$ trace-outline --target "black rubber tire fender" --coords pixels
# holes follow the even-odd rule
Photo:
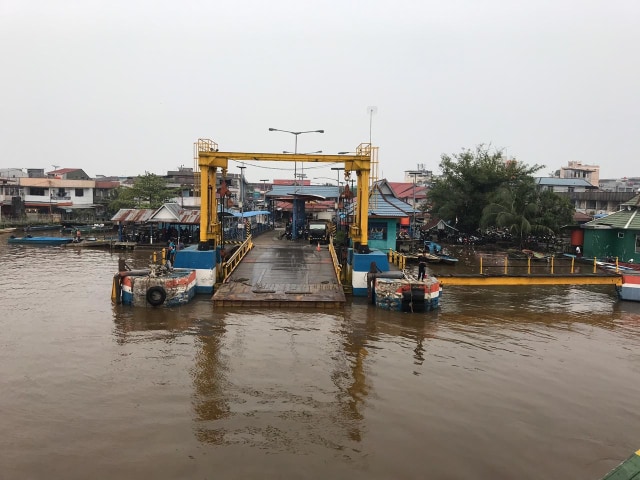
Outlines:
[[[161,286],[153,286],[148,289],[146,293],[146,299],[149,304],[153,306],[158,306],[162,305],[165,301],[167,296],[166,290]]]

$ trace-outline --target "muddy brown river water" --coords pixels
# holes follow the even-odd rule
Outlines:
[[[148,252],[115,253],[56,247],[38,248],[0,244],[0,266],[4,277],[0,291],[0,479],[474,479],[598,479],[640,447],[640,305],[618,301],[611,287],[452,287],[444,290],[440,310],[423,315],[382,311],[357,298],[339,311],[230,309],[214,310],[206,296],[174,309],[133,308],[111,305],[111,281],[121,254],[134,266],[146,267]],[[473,262],[472,253],[461,253],[462,261],[455,268],[464,269]]]

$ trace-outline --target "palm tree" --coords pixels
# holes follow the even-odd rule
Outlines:
[[[483,209],[480,225],[484,228],[491,226],[508,229],[513,238],[518,240],[521,248],[529,234],[554,234],[553,230],[540,223],[539,211],[534,184],[521,184],[516,187],[509,185],[502,186],[494,195],[491,202]]]

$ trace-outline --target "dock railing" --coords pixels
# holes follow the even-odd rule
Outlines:
[[[404,270],[406,266],[407,261],[407,257],[403,253],[390,249],[387,255],[389,263],[397,266],[400,270]]]
[[[331,256],[337,280],[339,285],[343,284],[342,283],[341,274],[342,267],[339,262],[333,241],[333,236],[331,236],[329,242],[328,248]]]
[[[225,283],[231,274],[239,264],[244,257],[253,247],[253,243],[251,234],[248,237],[240,246],[234,253],[231,257],[222,263],[222,269],[221,267],[222,276],[221,281]]]
[[[513,274],[523,274],[524,267],[526,270],[526,274],[531,275],[534,270],[540,270],[544,269],[546,273],[555,274],[557,268],[564,269],[562,273],[566,272],[567,266],[569,269],[569,273],[572,274],[576,273],[576,258],[572,257],[568,259],[569,263],[561,261],[561,259],[551,256],[546,259],[546,261],[535,260],[532,266],[532,258],[528,256],[526,267],[511,264],[508,256],[505,256],[502,266],[494,263],[489,265],[484,264],[483,256],[479,256],[479,272],[481,275],[488,274],[490,268],[495,270],[499,267],[504,275]],[[597,273],[597,269],[602,264],[594,257],[591,262],[578,262],[584,266],[591,265],[593,274]],[[620,273],[618,257],[616,257],[615,262],[611,264],[616,266],[614,268],[615,273]]]

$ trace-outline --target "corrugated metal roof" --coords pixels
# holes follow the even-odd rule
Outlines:
[[[606,228],[622,230],[636,230],[640,231],[640,207],[637,202],[640,202],[640,196],[636,196],[628,202],[624,204],[622,209],[604,217],[593,220],[582,225],[582,228],[589,229],[599,229]]]
[[[457,231],[459,230],[452,226],[448,223],[441,219],[433,218],[424,224],[421,228],[421,230],[426,231],[435,228],[439,230],[444,230],[444,228],[448,228]]]
[[[416,199],[422,199],[426,198],[427,188],[424,186],[415,184],[415,185],[411,182],[387,182],[393,193],[396,198],[412,198],[414,194]]]
[[[186,224],[200,225],[200,210],[183,209],[177,204],[168,203],[156,210],[150,209],[120,209],[110,220],[114,222],[127,223],[159,223]],[[271,212],[264,210],[241,212],[234,210],[225,210],[224,214],[228,216],[241,217],[251,217],[259,215],[270,215]],[[220,207],[217,212],[222,213]]]
[[[392,196],[385,195],[376,190],[371,195],[369,199],[369,216],[386,217],[405,217],[413,214],[414,210],[409,204]]]
[[[581,187],[589,189],[596,189],[599,187],[591,185],[586,179],[570,178],[544,177],[536,177],[535,180],[536,184],[546,186],[571,187]]]
[[[120,209],[111,219],[112,222],[142,223],[146,222],[152,216],[155,211],[154,209]]]
[[[630,205],[628,206],[640,208],[640,195],[637,195],[622,204],[625,206]]]

